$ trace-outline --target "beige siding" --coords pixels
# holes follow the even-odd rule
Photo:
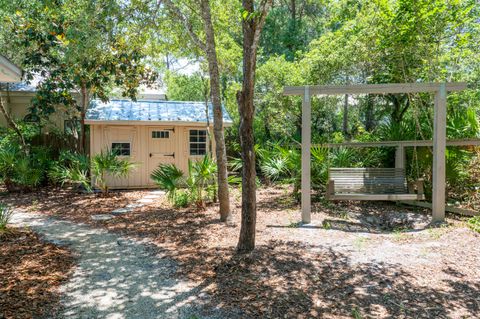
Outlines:
[[[187,174],[188,168],[188,159],[195,160],[203,156],[189,156],[189,129],[205,129],[205,126],[163,125],[122,125],[94,124],[90,126],[90,134],[91,156],[99,153],[103,150],[110,149],[112,144],[126,142],[131,143],[131,153],[130,160],[137,165],[134,171],[130,174],[128,178],[109,178],[108,183],[111,188],[135,188],[152,187],[156,186],[150,178],[150,173],[162,163],[173,163]],[[159,132],[168,132],[168,138],[152,138],[152,131]],[[174,158],[169,155],[175,154]],[[212,147],[214,149],[213,140]]]
[[[6,102],[7,108],[14,119],[15,120],[23,120],[25,116],[29,113],[29,109],[31,105],[31,101],[35,94],[31,92],[2,92],[2,96]],[[54,114],[51,115],[48,121],[47,129],[53,127],[62,130],[64,129],[64,121],[69,118],[66,111],[65,107],[59,106]],[[0,126],[5,127],[7,126],[6,120],[2,113],[0,115]]]

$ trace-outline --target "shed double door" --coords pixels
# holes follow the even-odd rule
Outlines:
[[[149,127],[147,132],[148,136],[147,159],[147,170],[149,183],[153,185],[153,181],[150,178],[151,173],[161,164],[167,164],[171,163],[175,164],[175,157],[179,155],[175,153],[176,149],[175,144],[175,131],[174,127]]]

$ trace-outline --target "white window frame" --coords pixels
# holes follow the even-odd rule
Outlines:
[[[188,152],[189,156],[198,157],[202,157],[208,154],[209,149],[208,144],[208,130],[206,129],[199,129],[193,128],[188,130]],[[194,142],[190,141],[192,131],[204,131],[205,133],[205,142],[200,142],[198,141]],[[198,144],[196,145],[205,144],[205,153],[203,154],[192,154],[192,144]],[[199,136],[200,135],[197,135],[197,139]]]

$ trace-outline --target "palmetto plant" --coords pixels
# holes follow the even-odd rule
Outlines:
[[[69,151],[62,151],[59,156],[59,159],[53,164],[49,170],[48,175],[51,181],[59,184],[62,186],[66,184],[75,184],[83,186],[87,191],[91,191],[90,181],[88,175],[90,165],[89,158],[85,155]]]
[[[205,207],[205,198],[204,191],[207,191],[209,193],[213,193],[216,191],[215,176],[217,172],[217,166],[212,158],[208,156],[204,156],[201,160],[195,161],[189,160],[188,167],[189,176],[186,182],[190,192],[192,198],[195,202],[198,207]]]
[[[290,182],[296,179],[300,168],[300,154],[299,149],[284,147],[278,144],[274,144],[263,148],[258,145],[256,147],[256,153],[258,157],[260,170],[267,179],[271,181],[281,181]]]
[[[167,192],[168,199],[172,203],[182,202],[181,206],[186,205],[185,201],[194,202],[199,207],[204,207],[206,198],[215,193],[216,189],[215,178],[217,171],[217,167],[215,162],[210,156],[205,156],[201,159],[196,161],[189,160],[188,167],[188,176],[186,177],[182,171],[173,164],[160,164],[158,168],[151,174],[151,177],[159,187]],[[187,192],[178,192],[180,188],[187,188]]]
[[[5,231],[8,224],[13,214],[13,210],[9,207],[6,205],[2,203],[0,203],[0,231]]]
[[[130,173],[136,166],[136,164],[129,161],[130,160],[119,158],[116,152],[111,150],[107,150],[93,156],[91,160],[91,173],[94,178],[95,185],[101,190],[104,195],[108,195],[109,188],[107,182],[107,177],[110,176],[114,178],[123,178],[127,177]]]
[[[7,146],[3,146],[0,150],[0,177],[7,189],[10,191],[30,189],[37,186],[42,182],[43,176],[43,168],[41,167],[39,162],[35,161],[35,154],[26,155],[25,153],[21,151],[19,147],[15,145],[11,145]]]
[[[178,189],[184,185],[184,173],[173,164],[160,164],[158,168],[152,172],[151,177],[153,181],[157,184],[160,189],[165,190],[170,201],[173,201],[176,195]]]

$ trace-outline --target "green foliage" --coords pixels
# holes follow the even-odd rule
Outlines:
[[[152,180],[156,183],[159,188],[166,191],[168,196],[169,200],[174,201],[176,197],[176,193],[178,189],[182,187],[184,182],[184,173],[173,164],[160,164],[157,169],[154,170],[151,175]]]
[[[172,200],[173,200],[173,206],[177,208],[183,208],[188,207],[191,202],[190,194],[186,191],[182,190],[179,190],[175,195]]]
[[[186,181],[187,186],[189,190],[191,198],[197,206],[201,208],[205,206],[205,191],[209,194],[214,194],[216,191],[215,177],[217,172],[217,167],[215,162],[210,156],[206,155],[200,160],[189,160],[188,167],[188,171],[189,175]]]
[[[59,158],[51,167],[48,173],[49,178],[53,183],[57,183],[63,186],[66,184],[78,185],[91,192],[91,189],[89,175],[89,158],[85,155],[70,151],[64,151],[66,150],[60,152]]]
[[[91,166],[90,170],[96,187],[100,189],[104,195],[108,194],[109,189],[107,181],[107,177],[118,178],[126,178],[130,173],[136,166],[136,164],[131,162],[127,159],[124,159],[117,156],[115,151],[111,150],[107,150],[95,155],[91,159]]]
[[[169,100],[178,101],[204,101],[209,98],[209,82],[207,78],[198,73],[190,75],[178,74],[171,72],[167,72],[164,78],[165,83],[167,87],[167,96]]]
[[[214,198],[217,190],[215,180],[217,169],[215,161],[210,156],[205,156],[201,159],[197,160],[189,160],[188,167],[188,176],[184,176],[184,173],[173,164],[160,164],[158,168],[151,174],[151,177],[159,187],[167,192],[168,198],[173,205],[177,207],[184,207],[193,202],[200,208],[204,208],[206,200]],[[186,191],[181,189],[186,188]]]
[[[2,203],[0,203],[0,232],[5,231],[10,220],[13,214],[13,210],[8,206]]]
[[[85,0],[75,1],[35,1],[19,0],[15,6],[4,6],[0,14],[5,17],[2,31],[13,35],[11,41],[6,41],[5,45],[19,51],[21,58],[20,63],[26,73],[27,80],[32,80],[34,76],[40,74],[41,78],[36,95],[32,103],[32,113],[46,117],[55,112],[59,105],[67,106],[72,114],[83,116],[86,106],[78,104],[71,92],[85,88],[87,95],[107,100],[113,87],[121,88],[123,96],[135,98],[139,85],[152,83],[156,76],[145,64],[145,56],[142,51],[145,38],[139,35],[133,36],[129,33],[136,29],[138,20],[129,18],[128,11],[135,8],[111,0],[89,1]]]
[[[21,150],[18,145],[9,145],[0,147],[0,178],[9,192],[30,190],[40,185],[44,180],[44,172],[46,172],[48,160],[47,162],[43,156],[47,153],[44,149],[40,148],[35,149],[28,155]]]
[[[474,231],[480,233],[480,216],[476,216],[474,217],[473,217],[468,220],[468,224],[469,228],[470,228]]]

